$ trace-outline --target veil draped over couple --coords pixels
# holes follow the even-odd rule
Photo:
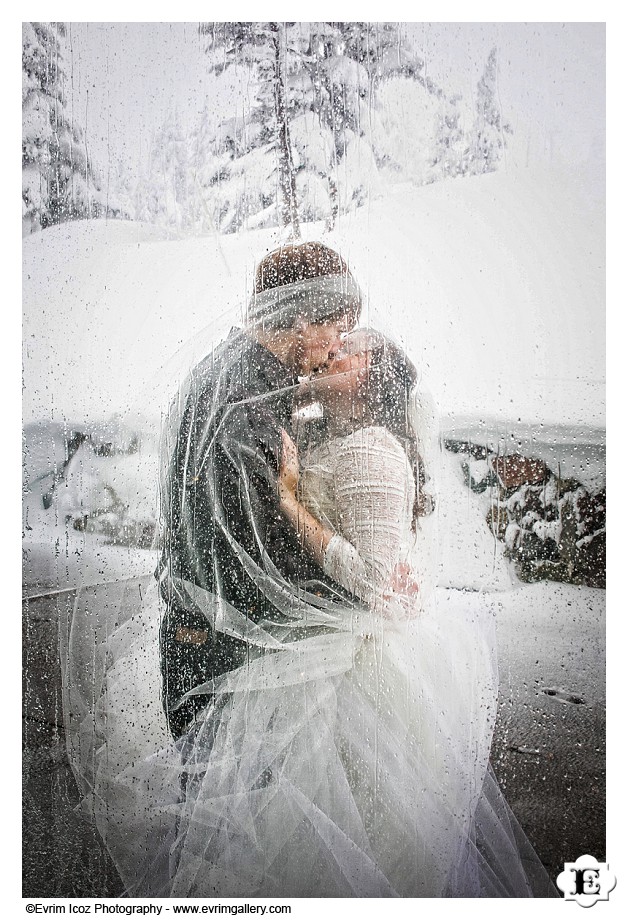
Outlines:
[[[95,599],[87,591],[77,603],[65,663],[65,700],[70,750],[86,812],[94,819],[130,896],[213,897],[550,897],[556,892],[502,796],[488,763],[498,698],[493,618],[436,601],[432,562],[438,490],[433,474],[429,402],[417,391],[418,371],[400,346],[375,330],[360,327],[362,293],[342,257],[319,242],[283,246],[260,261],[242,327],[235,328],[193,369],[172,405],[163,436],[159,560],[155,578],[140,598],[137,583],[121,584],[108,600],[116,627],[93,633]],[[90,641],[101,648],[89,659]]]

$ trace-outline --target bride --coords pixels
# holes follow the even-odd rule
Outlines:
[[[350,674],[352,710],[369,730],[337,745],[367,834],[369,851],[391,890],[378,893],[408,896],[552,896],[554,892],[541,865],[501,795],[488,764],[497,700],[497,679],[492,622],[436,609],[424,553],[416,553],[423,515],[431,509],[425,494],[416,431],[421,423],[413,393],[417,375],[408,357],[393,343],[374,331],[358,330],[346,337],[344,349],[323,372],[308,381],[307,392],[325,408],[328,438],[309,452],[300,472],[296,446],[284,432],[284,457],[279,476],[280,506],[308,550],[317,556],[325,571],[379,614],[376,630],[364,635]],[[344,728],[338,724],[337,742]]]
[[[85,742],[89,795],[85,798],[130,895],[185,897],[548,897],[555,892],[503,799],[488,764],[498,695],[492,616],[466,615],[435,599],[421,543],[426,505],[417,432],[421,424],[415,396],[416,371],[402,351],[379,335],[360,331],[349,335],[341,353],[302,387],[324,407],[328,431],[300,453],[285,430],[276,481],[282,529],[294,533],[329,578],[347,591],[332,599],[312,580],[292,587],[267,557],[259,564],[241,547],[237,549],[249,576],[282,615],[253,623],[209,592],[186,582],[181,585],[201,615],[246,646],[245,663],[192,688],[180,701],[208,699],[183,737],[173,744],[161,709],[157,655],[159,602],[155,591],[109,641],[110,663],[93,720],[99,743]]]

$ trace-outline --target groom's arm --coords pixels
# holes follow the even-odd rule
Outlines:
[[[333,533],[319,535],[322,551],[301,542],[299,532],[306,524],[302,509],[293,504],[292,514],[288,513],[285,501],[282,507],[279,477],[283,444],[282,426],[275,415],[260,401],[231,407],[225,417],[225,427],[221,434],[221,449],[228,460],[228,468],[224,469],[223,507],[229,530],[255,562],[263,568],[266,554],[285,578],[296,586],[305,582],[317,582],[314,590],[321,594],[353,600],[350,594],[325,572],[321,564],[327,544]],[[310,525],[318,524],[313,517]]]

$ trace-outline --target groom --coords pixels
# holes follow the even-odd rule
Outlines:
[[[195,367],[171,452],[167,480],[162,496],[163,546],[157,574],[166,608],[160,635],[164,706],[172,734],[178,738],[212,697],[209,693],[193,695],[180,704],[181,696],[211,679],[242,665],[248,645],[224,631],[214,630],[196,600],[198,587],[220,604],[222,613],[244,614],[250,623],[282,617],[250,577],[250,563],[263,569],[272,568],[294,586],[315,580],[322,596],[348,595],[328,578],[300,545],[297,534],[280,515],[275,479],[281,462],[282,428],[292,435],[293,404],[300,376],[306,376],[325,366],[341,346],[341,336],[355,325],[361,310],[361,294],[341,256],[321,243],[308,242],[283,247],[267,255],[258,266],[245,330],[233,329],[227,340]]]

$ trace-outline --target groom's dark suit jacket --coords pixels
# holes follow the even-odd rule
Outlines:
[[[303,550],[293,529],[286,523],[279,510],[276,481],[281,451],[281,427],[294,437],[291,420],[297,377],[270,352],[239,330],[233,330],[228,339],[194,369],[179,428],[172,449],[166,487],[162,496],[163,546],[157,574],[166,608],[161,630],[161,650],[165,708],[173,735],[179,736],[197,712],[207,704],[210,695],[192,696],[181,707],[175,708],[182,694],[214,677],[235,668],[244,662],[247,648],[243,642],[215,630],[201,610],[183,601],[173,588],[181,578],[222,597],[251,620],[283,618],[249,577],[242,563],[242,549],[263,569],[264,553],[291,584],[304,586],[324,597],[349,597],[341,588],[330,581],[311,557]]]

